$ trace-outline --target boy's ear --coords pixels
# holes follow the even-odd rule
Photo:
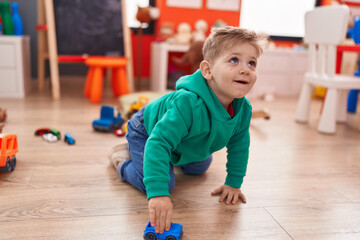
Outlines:
[[[203,60],[200,64],[200,70],[203,76],[206,80],[211,80],[212,78],[211,70],[210,68],[210,64],[207,60]]]

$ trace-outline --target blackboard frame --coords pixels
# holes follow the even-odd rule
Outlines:
[[[37,13],[38,17],[38,23],[36,28],[38,31],[38,72],[39,90],[42,91],[44,87],[45,65],[46,60],[49,60],[50,70],[50,75],[52,95],[54,100],[59,100],[61,97],[60,90],[59,67],[59,62],[58,57],[55,21],[53,0],[37,0],[38,4],[38,9]],[[130,28],[127,26],[126,15],[126,11],[122,11],[123,46],[125,57],[129,60],[126,69],[129,89],[132,93],[134,90],[134,82],[133,63]],[[126,0],[121,0],[121,9],[126,9]]]

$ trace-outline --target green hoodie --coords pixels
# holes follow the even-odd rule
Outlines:
[[[172,92],[150,103],[146,108],[144,114],[144,124],[149,137],[145,146],[143,173],[144,177],[143,181],[146,189],[148,199],[158,196],[170,196],[169,187],[170,177],[169,173],[170,163],[175,166],[205,160],[214,152],[227,146],[227,176],[224,184],[232,187],[240,188],[246,173],[250,143],[249,128],[252,112],[252,108],[247,98],[234,99],[233,104],[234,116],[231,118],[207,83],[199,70],[193,74],[183,77],[177,81],[176,87],[177,91]]]

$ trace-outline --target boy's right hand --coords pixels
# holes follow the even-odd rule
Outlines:
[[[165,228],[166,232],[167,231],[169,230],[171,225],[172,219],[173,204],[172,203],[170,197],[166,196],[161,196],[157,197],[154,197],[149,200],[148,205],[150,217],[150,220],[151,226],[155,226],[155,232],[158,233],[163,233]]]

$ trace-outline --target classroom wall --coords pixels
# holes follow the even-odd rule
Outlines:
[[[30,36],[31,65],[31,72],[32,78],[37,78],[37,32],[35,29],[37,22],[37,0],[7,0],[11,3],[14,2],[18,2],[19,6],[19,11],[23,21],[24,27],[24,34]],[[59,67],[60,74],[71,75],[85,75],[87,71],[87,67],[83,65],[79,64],[73,65],[75,64],[60,64],[60,69]],[[47,75],[49,75],[49,69],[47,66]],[[5,0],[0,0],[1,2]]]
[[[221,19],[225,21],[230,25],[238,25],[240,16],[240,12],[218,11],[210,10],[206,9],[206,0],[203,0],[203,9],[196,9],[174,8],[166,6],[166,0],[156,0],[156,6],[161,10],[161,15],[156,24],[156,32],[158,32],[161,24],[167,21],[171,21],[176,25],[184,21],[188,22],[193,26],[198,19],[203,19],[207,21],[210,26],[218,19]],[[37,79],[37,33],[35,29],[35,26],[37,22],[37,0],[15,0],[20,4],[19,5],[19,10],[24,22],[24,30],[25,34],[30,36],[31,40],[31,62],[32,77]],[[146,78],[150,76],[150,43],[156,39],[155,35],[143,35],[142,50],[143,55],[142,62],[142,69],[141,76]],[[85,75],[87,68],[80,64],[60,64],[60,74],[77,75]],[[136,52],[138,47],[137,42],[137,36],[132,33],[132,40],[134,63],[134,72],[136,72]],[[331,4],[332,0],[322,0],[322,5],[327,5]],[[8,0],[11,4],[14,0]]]
[[[206,8],[206,1],[208,0],[203,0],[202,8],[198,9],[182,8],[168,7],[165,0],[156,0],[156,5],[160,10],[160,18],[156,22],[156,34],[158,34],[161,26],[164,22],[172,22],[176,26],[183,22],[189,23],[194,30],[194,25],[197,20],[202,19],[208,22],[209,27],[208,34],[211,27],[216,21],[220,19],[232,26],[238,26],[240,18],[240,11],[222,11],[210,10]],[[156,37],[154,36],[147,35],[143,37],[143,43],[141,46],[143,55],[142,62],[142,66],[141,77],[146,78],[150,76],[150,46],[152,41],[155,41]],[[139,47],[137,43],[137,35],[132,36],[133,41],[133,45],[134,69],[136,74],[136,54]],[[331,5],[333,0],[321,0],[321,5]],[[280,42],[279,45],[283,46],[287,46],[293,44],[292,42]]]

